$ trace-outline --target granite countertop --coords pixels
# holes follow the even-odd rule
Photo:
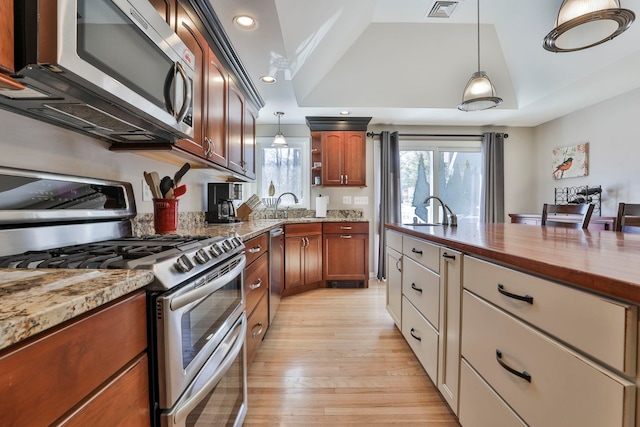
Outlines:
[[[430,226],[415,226],[395,224],[385,224],[386,228],[421,238],[473,255],[543,277],[640,304],[640,278],[638,266],[640,259],[640,235],[602,230],[592,230],[570,229],[559,227],[546,227],[522,224],[485,224],[477,226],[460,225],[456,227]]]
[[[12,345],[136,290],[144,287],[154,280],[153,273],[143,270],[100,270],[46,269],[0,269],[0,350]],[[368,220],[361,218],[291,218],[289,219],[259,219],[233,224],[214,224],[184,227],[178,230],[178,234],[219,235],[238,235],[245,241],[268,231],[273,228],[287,223],[326,222],[363,222]]]
[[[0,269],[0,350],[79,315],[98,307],[138,289],[142,288],[154,280],[153,273],[142,270],[82,270],[60,269]]]

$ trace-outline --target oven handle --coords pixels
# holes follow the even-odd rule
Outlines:
[[[169,305],[171,310],[174,311],[178,310],[211,294],[229,283],[228,277],[236,277],[242,273],[246,265],[246,257],[243,253],[241,261],[233,269],[221,276],[207,283],[184,294],[172,298]]]
[[[241,325],[234,328],[234,332],[230,333],[220,345],[221,346],[227,345],[232,346],[216,371],[207,382],[203,384],[202,388],[194,394],[186,401],[177,408],[173,416],[175,425],[178,425],[180,420],[185,419],[191,412],[215,387],[227,372],[242,350],[247,329],[246,319],[243,314]]]

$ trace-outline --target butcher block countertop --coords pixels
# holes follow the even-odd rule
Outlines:
[[[610,231],[569,229],[558,227],[545,227],[520,224],[486,224],[478,226],[469,226],[461,225],[457,227],[431,226],[416,226],[393,224],[385,224],[386,228],[417,237],[514,268],[540,276],[640,304],[640,235]]]
[[[142,288],[154,280],[153,273],[142,270],[83,270],[61,269],[0,269],[0,350],[79,315],[101,306],[133,291]]]

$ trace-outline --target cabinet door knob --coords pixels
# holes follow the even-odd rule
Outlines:
[[[345,185],[348,185],[348,175],[345,175]]]
[[[397,270],[401,272],[402,270],[399,264],[401,264],[402,260],[402,258],[399,258],[396,262],[396,266]]]
[[[418,292],[422,293],[424,291],[420,288],[416,287],[415,283],[412,283],[411,286],[412,289]]]
[[[256,247],[248,249],[248,252],[254,254],[252,253],[257,253],[261,251],[261,245],[259,245]]]
[[[418,341],[421,341],[421,337],[420,337],[416,335],[415,334],[415,329],[413,328],[411,328],[410,333],[412,337]]]
[[[256,283],[252,284],[249,286],[250,290],[254,290],[260,288],[262,284],[262,282],[261,278],[258,278]]]
[[[415,248],[412,248],[411,251],[413,253],[421,255],[423,254],[422,250],[419,250]]]
[[[263,324],[262,322],[258,322],[252,329],[254,329],[257,327],[260,329],[256,332],[252,332],[251,336],[253,337],[251,338],[255,338],[262,334],[263,330]]]

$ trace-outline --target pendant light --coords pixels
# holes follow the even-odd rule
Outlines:
[[[477,29],[478,51],[478,71],[473,73],[464,90],[463,94],[462,103],[458,105],[458,109],[465,112],[472,111],[478,111],[493,108],[500,104],[503,100],[497,96],[495,89],[489,78],[485,72],[480,70],[480,21],[479,0],[477,0]]]
[[[274,113],[278,118],[278,131],[274,138],[272,145],[272,147],[286,147],[288,146],[285,138],[282,133],[280,129],[280,124],[281,116],[285,114],[284,113],[279,111]]]
[[[635,14],[630,10],[621,8],[619,0],[564,0],[559,10],[554,29],[544,38],[543,45],[544,49],[554,52],[571,52],[592,47],[612,39],[628,29],[635,18]]]

